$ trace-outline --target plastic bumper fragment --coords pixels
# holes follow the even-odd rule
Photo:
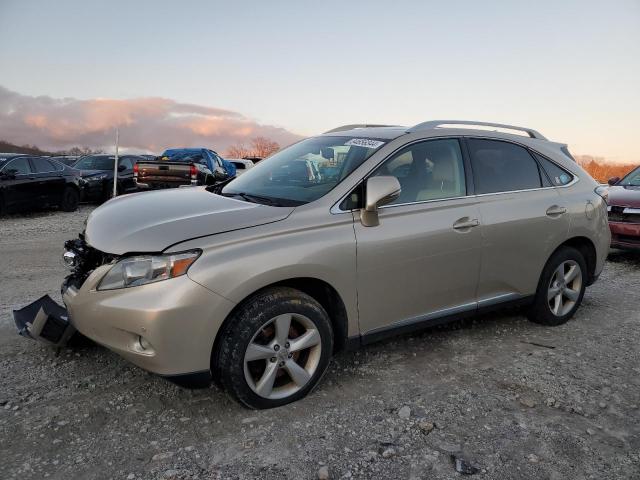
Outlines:
[[[18,310],[13,311],[14,320],[19,334],[25,337],[41,341],[47,344],[60,347],[66,345],[76,331],[72,324],[69,322],[67,310],[54,301],[49,295],[45,295],[32,303]]]

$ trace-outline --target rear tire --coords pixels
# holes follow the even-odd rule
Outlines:
[[[298,290],[283,287],[264,290],[249,299],[233,313],[219,333],[220,340],[212,359],[212,370],[219,383],[241,403],[250,408],[263,409],[281,406],[302,398],[308,394],[320,380],[328,367],[333,350],[333,334],[329,317],[323,307],[313,298]]]
[[[78,210],[79,198],[79,192],[75,188],[71,187],[66,187],[63,192],[61,204],[61,209],[66,212],[72,212]]]
[[[566,323],[575,313],[582,301],[588,276],[586,262],[581,253],[574,248],[565,246],[558,249],[550,258],[544,268],[538,286],[534,301],[527,313],[529,320],[535,323],[550,326],[556,326]]]

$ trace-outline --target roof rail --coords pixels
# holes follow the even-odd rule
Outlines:
[[[417,124],[407,130],[407,133],[430,129],[434,129],[442,125],[465,125],[480,126],[493,127],[514,130],[525,132],[529,137],[544,140],[548,140],[544,136],[537,131],[529,128],[522,127],[504,124],[485,122],[468,121],[460,120],[433,120]]]
[[[371,124],[349,124],[334,128],[323,133],[333,133],[337,132],[350,130],[358,128],[366,128],[381,127],[385,127],[398,126],[396,125]]]

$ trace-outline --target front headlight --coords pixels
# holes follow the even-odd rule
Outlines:
[[[117,262],[102,279],[98,286],[98,290],[106,290],[126,288],[152,283],[184,275],[193,262],[199,257],[201,251],[197,250],[180,253],[163,255],[150,255],[127,257]]]

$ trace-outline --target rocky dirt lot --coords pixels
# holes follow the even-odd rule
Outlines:
[[[76,235],[91,207],[83,207],[77,213],[45,212],[0,218],[0,478],[41,479],[152,478],[457,478],[452,454],[478,468],[473,477],[491,479],[640,478],[640,254],[612,252],[600,281],[588,290],[582,307],[572,321],[561,327],[547,328],[529,323],[519,312],[501,312],[459,325],[398,338],[337,356],[322,383],[307,399],[276,410],[254,412],[241,407],[216,388],[186,391],[131,365],[101,347],[55,350],[17,336],[10,312],[46,293],[57,293],[65,271],[60,259],[63,241]]]

